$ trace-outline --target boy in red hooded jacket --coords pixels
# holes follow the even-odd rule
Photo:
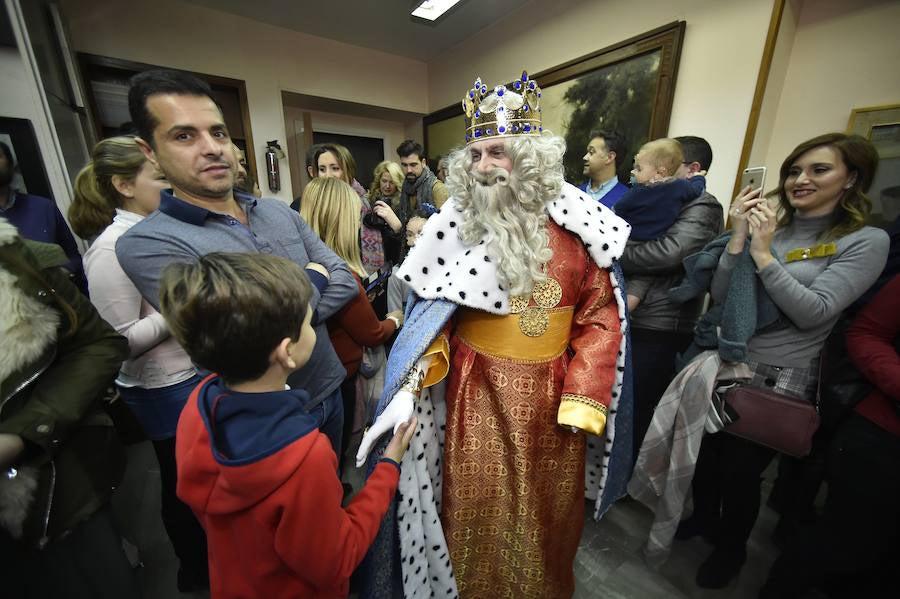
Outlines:
[[[351,574],[366,553],[395,492],[399,475],[399,463],[417,426],[414,419],[400,426],[365,486],[346,508],[341,508],[342,487],[337,475],[337,458],[327,437],[317,429],[326,417],[322,403],[314,406],[305,390],[284,388],[288,374],[306,364],[316,342],[309,301],[314,291],[304,271],[290,261],[270,255],[212,253],[201,258],[194,264],[173,264],[164,272],[160,294],[161,309],[172,332],[196,364],[215,373],[205,378],[193,392],[180,417],[176,435],[177,495],[194,510],[208,536],[211,595],[214,599],[247,598],[346,597]]]

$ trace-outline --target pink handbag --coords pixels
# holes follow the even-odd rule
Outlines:
[[[761,388],[739,385],[729,390],[723,399],[737,416],[733,421],[725,426],[724,430],[729,433],[794,457],[805,457],[811,452],[813,435],[817,431],[820,421],[816,407],[806,400],[785,395]]]

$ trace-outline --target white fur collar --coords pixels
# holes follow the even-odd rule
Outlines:
[[[0,245],[5,245],[10,243],[17,237],[18,233],[16,227],[11,224],[4,218],[0,217]]]
[[[416,294],[425,299],[445,299],[464,306],[498,314],[508,314],[508,292],[499,287],[495,265],[488,257],[484,243],[470,247],[463,244],[458,235],[458,226],[462,221],[462,214],[458,211],[454,198],[450,198],[435,215],[428,219],[421,236],[396,274],[409,284]],[[631,228],[622,218],[571,184],[564,183],[560,196],[547,205],[547,212],[555,223],[579,237],[598,266],[606,269],[623,253]]]
[[[0,381],[4,380],[10,375],[38,359],[47,347],[55,341],[60,320],[59,314],[36,299],[25,294],[21,288],[16,285],[16,276],[0,267],[0,346]],[[16,228],[0,217],[0,245],[10,244],[17,234]]]

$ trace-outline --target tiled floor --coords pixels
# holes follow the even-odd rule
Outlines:
[[[777,515],[764,506],[748,547],[748,559],[739,578],[726,589],[719,591],[705,591],[697,588],[693,582],[696,569],[710,551],[709,544],[699,539],[676,543],[670,558],[658,572],[643,562],[640,551],[652,519],[651,513],[636,502],[627,499],[614,506],[600,523],[586,518],[580,549],[575,562],[576,599],[606,598],[615,599],[746,599],[755,598],[773,560],[777,553],[770,539]],[[143,566],[136,571],[146,599],[184,599],[209,597],[207,593],[187,595],[176,592],[175,581],[177,562],[159,518],[159,473],[149,442],[129,447],[129,469],[113,505],[124,533],[138,548]]]

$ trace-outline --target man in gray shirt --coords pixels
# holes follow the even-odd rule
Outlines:
[[[345,263],[322,243],[297,213],[279,200],[253,197],[233,190],[233,148],[223,117],[207,84],[191,76],[174,71],[156,70],[135,75],[129,94],[129,108],[139,136],[137,140],[148,159],[164,173],[172,188],[162,192],[160,208],[133,227],[117,241],[116,254],[123,269],[149,303],[158,309],[159,280],[165,266],[176,261],[192,261],[210,252],[264,252],[287,258],[304,267],[316,263],[306,270],[317,289],[311,302],[317,341],[308,364],[288,378],[290,386],[306,390],[312,398],[311,409],[320,410],[322,432],[330,438],[336,453],[339,449],[343,414],[339,387],[346,373],[329,340],[324,321],[358,293],[357,284]],[[313,270],[319,264],[328,272],[327,277]]]

